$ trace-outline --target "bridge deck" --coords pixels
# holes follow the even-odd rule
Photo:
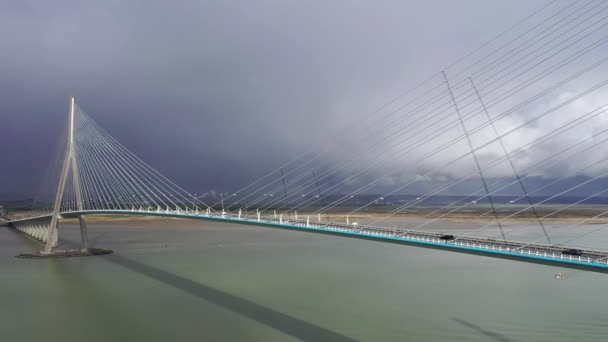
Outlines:
[[[576,248],[581,251],[581,255],[570,255],[562,253],[568,246],[561,246],[484,238],[454,234],[454,240],[441,240],[442,233],[399,229],[364,225],[349,225],[337,223],[310,223],[300,220],[286,220],[263,218],[259,219],[248,216],[243,216],[213,214],[207,215],[196,212],[176,211],[115,210],[68,211],[61,214],[65,217],[75,217],[81,215],[132,215],[198,219],[264,226],[344,236],[437,249],[543,264],[554,265],[587,270],[598,272],[608,273],[608,251]],[[12,226],[32,221],[49,220],[51,215],[40,216],[9,221]]]

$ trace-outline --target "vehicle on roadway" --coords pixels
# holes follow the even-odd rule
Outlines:
[[[578,249],[566,249],[562,251],[562,254],[569,255],[577,256],[581,256],[582,255],[582,251]]]
[[[455,239],[455,236],[450,234],[445,234],[440,237],[440,239],[446,241],[444,242],[450,241]]]

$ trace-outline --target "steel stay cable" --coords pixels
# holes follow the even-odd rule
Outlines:
[[[547,7],[553,3],[549,3],[551,4],[548,4],[542,8],[538,10],[531,15],[525,18],[520,22],[522,22],[526,20],[533,15],[537,13],[541,10]],[[484,46],[488,44],[503,34],[511,29],[510,27],[509,29],[508,29],[504,31],[499,35],[492,40],[485,44],[484,45]],[[514,25],[513,27],[517,26],[518,25]],[[501,49],[497,49],[496,51],[500,50]],[[448,68],[452,66],[450,64],[450,66]],[[476,49],[475,52],[477,51]]]
[[[533,118],[529,120],[524,123],[517,126],[502,134],[501,137],[503,137],[512,133],[517,130],[518,130],[532,122],[537,120],[559,109],[581,97],[586,95],[608,84],[608,80],[605,80],[569,99]],[[468,155],[470,153],[465,153],[459,157],[427,173],[420,177],[425,177],[443,168],[452,164]],[[400,190],[416,181],[417,180],[411,181],[384,195],[383,197],[385,197]],[[497,138],[490,140],[482,145],[476,148],[475,151],[482,149],[490,144],[495,142]],[[352,214],[368,206],[374,202],[372,201],[347,214],[348,215]]]
[[[147,184],[142,179],[147,177],[147,175],[134,167],[134,166],[128,163],[126,157],[117,150],[111,145],[111,141],[105,140],[105,144],[100,144],[101,148],[105,148],[106,153],[114,153],[117,157],[112,161],[122,163],[127,167],[123,167],[125,174],[131,181],[131,186],[138,194],[145,193],[147,198],[158,206],[162,204],[167,207],[170,204],[177,206],[171,197],[165,194],[166,190],[159,189],[153,184]],[[143,189],[145,188],[153,195],[150,195]],[[161,202],[159,203],[155,202],[154,198]],[[99,137],[103,137],[98,130]],[[167,202],[160,197],[166,198]],[[155,190],[150,189],[151,185]],[[96,128],[92,124],[91,127]]]
[[[503,96],[503,99],[499,100],[501,98],[500,97],[493,99],[494,103],[492,103],[489,107],[494,105],[500,101],[501,101],[508,97]],[[581,51],[583,52],[581,53],[586,53],[590,51],[588,47],[586,52],[585,49],[578,52],[579,56],[575,56],[577,57],[581,57],[580,56]],[[585,72],[589,70],[590,69],[587,69],[580,72],[576,75],[573,77],[576,77]],[[570,57],[565,60],[559,63],[562,63],[565,61],[571,62],[572,58],[573,57]],[[566,79],[557,85],[561,85],[565,83],[571,79]],[[553,72],[558,69],[554,65],[553,70],[549,69],[549,72]],[[597,64],[601,64],[603,61],[598,62],[600,63],[596,63],[596,65],[588,67],[591,68],[597,66]],[[543,76],[541,72],[541,77],[540,79],[547,76],[547,74],[544,75]],[[520,91],[525,87],[520,86],[520,89],[516,91]],[[563,66],[563,64],[562,65],[558,64],[557,66],[558,68]],[[594,44],[597,44],[598,42],[602,42],[602,40],[599,41]],[[545,95],[543,94],[538,94],[541,95]],[[544,71],[545,73],[548,71]],[[570,61],[567,60],[570,59]],[[510,90],[513,91],[513,90],[514,89]],[[510,96],[514,94],[509,95]]]

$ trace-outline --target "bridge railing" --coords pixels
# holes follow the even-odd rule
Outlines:
[[[412,230],[366,225],[356,225],[332,222],[321,222],[311,223],[304,220],[267,218],[259,219],[250,215],[237,215],[231,214],[223,216],[233,220],[260,221],[274,224],[293,225],[311,228],[316,228],[333,231],[345,231],[353,233],[394,238],[401,238],[439,244],[451,244],[456,246],[533,256],[556,259],[592,263],[601,263],[608,264],[608,252],[590,249],[579,249],[581,255],[563,254],[565,247],[538,243],[531,243],[523,241],[510,241],[462,235],[454,236],[455,240],[445,240],[440,238],[445,233]]]

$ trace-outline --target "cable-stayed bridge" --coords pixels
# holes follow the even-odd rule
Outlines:
[[[12,215],[8,224],[43,242],[42,255],[54,255],[59,247],[58,221],[65,218],[79,218],[83,250],[88,250],[86,215],[119,215],[176,217],[258,225],[352,237],[604,272],[608,271],[608,247],[596,249],[574,244],[577,239],[602,232],[607,207],[599,206],[593,211],[558,220],[562,216],[607,195],[608,160],[605,143],[608,139],[607,104],[602,100],[608,81],[605,64],[608,59],[608,4],[602,1],[579,1],[568,3],[551,2],[414,88],[392,99],[371,114],[348,123],[335,138],[337,148],[315,149],[302,154],[241,189],[206,203],[160,174],[106,132],[71,97],[66,128],[42,190],[29,211]],[[432,232],[426,228],[463,214],[480,228],[472,234],[456,234],[445,228]],[[517,241],[509,229],[516,220],[528,222],[539,234],[528,241]],[[459,194],[447,203],[429,205],[436,197]],[[573,237],[563,238],[559,232],[566,230],[578,233]],[[416,193],[413,197],[398,202],[395,196]],[[414,221],[406,218],[413,211],[421,212]],[[377,207],[377,203],[392,201],[392,206]],[[502,200],[507,193],[511,199],[506,203]]]

